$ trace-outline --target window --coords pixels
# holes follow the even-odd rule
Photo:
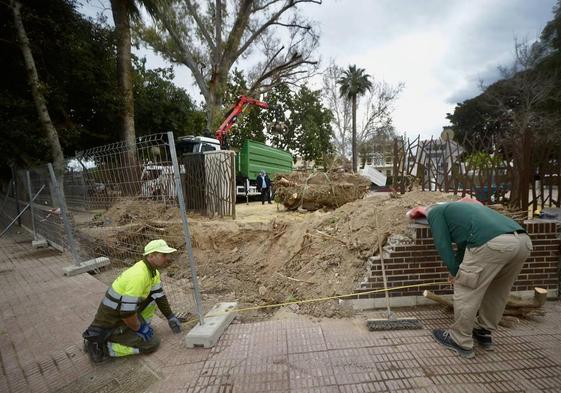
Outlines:
[[[205,143],[202,145],[201,152],[211,151],[215,151],[216,149],[216,147],[210,144]]]

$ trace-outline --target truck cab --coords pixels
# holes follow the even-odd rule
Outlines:
[[[179,156],[183,154],[192,153],[199,153],[211,151],[220,151],[221,149],[220,143],[218,139],[201,136],[194,136],[191,135],[187,136],[183,136],[178,138],[176,144],[176,149]]]

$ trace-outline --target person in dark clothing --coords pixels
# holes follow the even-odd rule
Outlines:
[[[257,185],[257,190],[261,193],[261,197],[262,203],[263,205],[266,199],[270,205],[271,203],[271,181],[270,179],[264,170],[261,170],[259,174],[256,179]]]
[[[450,274],[449,281],[454,287],[454,323],[447,329],[436,329],[432,331],[433,338],[441,345],[457,353],[464,358],[474,357],[474,340],[486,350],[493,350],[494,346],[491,334],[496,330],[504,311],[511,288],[532,248],[532,243],[524,228],[511,219],[483,205],[475,200],[465,198],[461,201],[416,208],[407,213],[410,218],[426,217],[430,226],[435,245]],[[452,247],[453,242],[457,247],[456,252]]]

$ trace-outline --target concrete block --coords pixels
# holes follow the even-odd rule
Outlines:
[[[90,271],[106,266],[110,264],[109,258],[105,257],[100,257],[81,262],[78,266],[74,265],[68,266],[63,268],[64,276],[71,276]]]
[[[185,337],[185,343],[188,348],[200,347],[209,348],[214,346],[222,334],[232,321],[236,315],[235,310],[237,306],[237,302],[224,302],[216,305],[205,315],[203,325],[197,324]]]
[[[48,247],[48,243],[46,239],[42,238],[38,238],[37,240],[33,240],[32,243],[32,247],[35,249],[46,248]]]

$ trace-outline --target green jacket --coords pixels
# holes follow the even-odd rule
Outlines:
[[[466,248],[477,247],[481,246],[490,240],[500,235],[515,232],[526,232],[521,226],[511,219],[487,207],[473,203],[459,202],[451,202],[443,204],[434,205],[428,212],[428,219],[435,245],[442,259],[451,274],[455,276],[463,259]],[[457,250],[455,255],[451,244],[456,242]]]

